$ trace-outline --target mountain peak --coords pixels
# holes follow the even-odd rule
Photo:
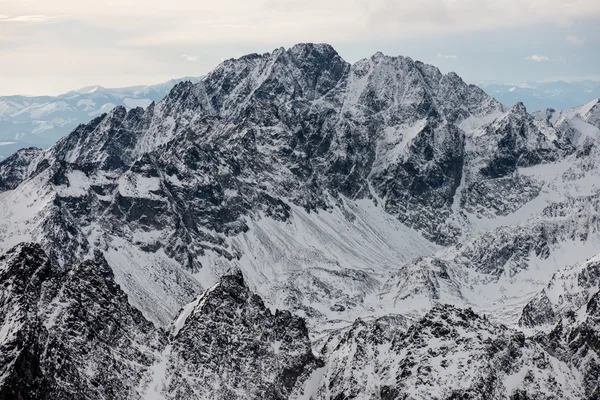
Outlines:
[[[451,80],[451,81],[459,83],[464,84],[464,82],[463,80],[456,72],[452,71],[445,75],[447,79]]]
[[[94,86],[87,86],[79,89],[75,91],[76,93],[83,94],[89,94],[100,91],[105,90],[105,88],[101,86],[96,85]]]
[[[170,370],[177,371],[172,377],[173,386],[183,398],[192,398],[203,392],[202,398],[238,398],[227,393],[245,393],[245,398],[287,398],[296,385],[306,380],[312,371],[322,364],[313,354],[304,321],[288,312],[271,313],[259,296],[249,291],[240,271],[226,276],[199,298],[192,311],[184,308],[185,318],[177,320],[175,327],[176,331],[172,338]]]
[[[135,395],[133,388],[150,380],[167,398],[290,399],[302,388],[305,398],[510,398],[515,387],[531,389],[531,397],[544,398],[543,392],[575,399],[554,383],[575,367],[554,368],[540,344],[473,312],[470,307],[507,322],[558,267],[557,252],[583,258],[576,241],[596,242],[597,193],[577,203],[572,198],[598,179],[593,156],[576,160],[550,123],[535,121],[519,103],[509,112],[475,86],[467,85],[455,72],[444,75],[434,66],[404,57],[379,54],[350,65],[329,45],[305,43],[224,62],[199,83],[179,82],[165,99],[147,108],[119,107],[74,131],[48,151],[23,153],[0,165],[0,247],[17,240],[40,241],[49,261],[34,248],[23,247],[19,255],[32,253],[39,262],[5,267],[0,257],[0,287],[11,289],[8,296],[0,294],[0,313],[16,333],[28,331],[29,339],[14,348],[35,349],[30,366],[42,361],[46,372],[61,368],[60,382],[81,382],[91,398],[150,398]],[[316,340],[328,340],[326,371],[312,352],[309,326]],[[539,165],[571,161],[574,173],[566,180],[564,170]],[[522,367],[545,362],[533,379]],[[529,314],[539,315],[554,299],[550,296]],[[599,313],[598,297],[588,307],[591,316]],[[579,381],[569,378],[564,390],[577,387]],[[130,397],[113,395],[124,386]],[[558,196],[570,197],[564,204],[555,203]],[[540,204],[555,202],[542,212]]]
[[[580,107],[580,112],[579,110],[580,115],[584,118],[589,117],[589,115],[597,110],[600,103],[600,98],[597,98],[586,104]]]
[[[371,58],[375,60],[380,59],[385,57],[385,54],[383,52],[379,51],[378,51],[372,55]]]
[[[290,48],[289,51],[292,53],[301,54],[312,53],[316,53],[334,55],[338,55],[337,51],[330,44],[324,43],[298,43]]]
[[[527,111],[525,106],[522,102],[518,102],[511,108],[511,112],[520,114],[524,114],[528,112]]]

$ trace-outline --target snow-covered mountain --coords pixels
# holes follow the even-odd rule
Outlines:
[[[592,270],[584,282],[573,278],[600,253],[598,134],[595,106],[562,115],[572,131],[547,112],[531,116],[521,103],[509,109],[459,77],[406,57],[376,55],[349,65],[328,45],[303,44],[225,61],[198,83],[179,82],[164,99],[145,108],[117,107],[79,127],[47,150],[23,149],[0,164],[0,250],[6,252],[0,268],[0,287],[8,288],[0,301],[1,345],[16,349],[0,361],[1,393],[25,393],[50,387],[58,393],[82,393],[73,398],[122,398],[417,399],[595,398],[598,394],[598,283]],[[53,375],[58,368],[43,346],[54,337],[72,368],[69,376]],[[95,321],[107,319],[114,313],[115,326],[96,339]],[[86,344],[66,335],[70,323],[92,338]],[[23,368],[37,368],[30,383],[15,378]],[[28,273],[19,273],[20,259],[30,260]],[[104,357],[114,344],[115,368]]]
[[[328,341],[322,352],[328,359],[326,366],[319,371],[320,383],[314,393],[313,399],[359,398],[364,399],[521,399],[557,399],[594,398],[598,395],[597,349],[592,351],[586,340],[578,340],[559,330],[551,334],[527,337],[521,332],[491,323],[487,318],[479,316],[469,309],[463,310],[447,305],[437,305],[405,331],[398,331],[393,324],[380,320],[369,322],[358,320],[336,340]],[[588,322],[573,328],[579,335],[595,317],[588,311]],[[598,337],[597,324],[591,331],[593,340]]]
[[[54,264],[37,244],[22,244],[4,254],[0,259],[0,280],[2,287],[0,294],[0,319],[2,323],[0,362],[0,397],[6,399],[30,398],[121,399],[140,398],[136,389],[148,376],[147,370],[156,362],[161,343],[161,336],[145,318],[127,302],[127,296],[115,282],[111,269],[99,253],[94,258],[72,266],[67,270]]]
[[[548,121],[559,130],[572,142],[585,147],[587,143],[593,142],[600,128],[600,98],[597,98],[583,105],[566,110],[561,110],[557,111],[551,108],[536,112],[534,115],[539,119]]]
[[[159,101],[167,95],[174,85],[183,81],[197,82],[202,78],[186,77],[154,85],[119,88],[106,88],[99,86],[86,87],[57,96],[0,96],[0,160],[7,157],[19,149],[29,147],[48,147],[70,132],[79,124],[86,123],[91,119],[109,111],[113,108],[120,105],[130,109],[140,106],[145,108],[153,101]]]

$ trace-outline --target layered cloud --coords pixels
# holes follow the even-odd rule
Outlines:
[[[204,0],[146,0],[141,7],[139,0],[107,0],[100,2],[86,2],[71,0],[55,0],[51,1],[32,0],[24,2],[10,2],[3,12],[21,18],[42,19],[49,15],[65,20],[74,20],[108,28],[128,31],[127,43],[147,46],[168,43],[187,43],[268,41],[276,44],[285,41],[326,41],[389,37],[406,32],[421,33],[476,30],[547,22],[567,24],[577,18],[600,15],[600,2],[596,0],[371,0],[249,0],[242,2],[235,0],[208,1]]]
[[[54,19],[53,18],[45,15],[21,15],[13,16],[4,14],[0,14],[0,23],[3,22],[42,22]]]
[[[529,57],[533,61],[542,62],[546,58],[557,59],[562,56],[574,60],[581,54],[572,54],[588,49],[594,52],[595,30],[582,31],[582,22],[600,22],[600,0],[234,0],[144,0],[106,0],[99,2],[68,0],[0,0],[2,4],[0,19],[0,50],[4,56],[0,68],[0,90],[19,93],[42,92],[41,85],[53,87],[64,80],[75,82],[56,91],[87,85],[123,86],[133,84],[147,84],[183,75],[202,75],[214,67],[220,59],[238,56],[250,52],[260,52],[300,42],[327,42],[333,44],[349,62],[381,50],[388,54],[402,54],[431,63],[451,65],[468,79],[465,68],[492,71],[484,78],[501,79],[495,74],[503,70],[500,66],[533,53],[546,55]],[[570,74],[576,71],[556,70],[547,73]],[[544,37],[539,32],[554,33],[552,41]],[[505,39],[513,35],[519,39],[507,44]],[[529,80],[528,76],[516,76],[509,79]],[[536,67],[536,63],[524,63],[523,68]],[[590,74],[592,67],[575,72]],[[546,68],[562,63],[547,63]],[[501,39],[485,40],[494,35]],[[30,84],[34,89],[21,88]],[[544,43],[533,43],[536,38]],[[560,51],[559,46],[569,51]]]

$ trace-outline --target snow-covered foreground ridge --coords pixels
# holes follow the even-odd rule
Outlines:
[[[24,396],[35,390],[73,398],[222,399],[243,398],[385,398],[594,398],[598,396],[598,283],[595,256],[600,253],[598,176],[600,111],[598,102],[556,116],[554,110],[530,115],[521,104],[509,110],[453,73],[443,75],[434,66],[381,53],[349,65],[328,45],[305,44],[224,62],[199,83],[181,82],[160,102],[128,111],[120,107],[81,126],[48,150],[26,149],[0,163],[0,249],[6,253],[0,261],[0,345],[9,350],[0,355],[0,396]],[[83,344],[71,330],[87,338]]]

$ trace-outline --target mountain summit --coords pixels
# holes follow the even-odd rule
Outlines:
[[[590,398],[598,389],[592,384],[597,358],[593,332],[573,346],[571,332],[584,336],[592,326],[594,288],[568,306],[539,299],[556,272],[580,265],[599,251],[597,138],[591,118],[574,127],[590,140],[580,141],[549,118],[530,115],[522,104],[507,109],[476,86],[468,85],[456,73],[442,74],[436,67],[408,58],[377,54],[350,65],[327,44],[299,44],[290,48],[225,61],[198,83],[178,82],[164,99],[142,108],[117,107],[78,128],[47,150],[25,149],[0,163],[0,248],[5,252],[22,242],[36,242],[35,254],[52,272],[52,285],[77,278],[107,280],[107,290],[82,289],[101,310],[121,308],[119,327],[128,331],[131,342],[119,344],[138,351],[120,360],[134,371],[124,387],[141,398],[158,393],[167,398],[251,398],[261,391],[271,398],[344,398],[366,393],[379,398],[540,398],[551,392],[574,398]],[[36,288],[25,327],[43,325],[47,314],[70,312],[71,293],[48,291],[44,296],[53,307],[45,309]],[[34,336],[18,344],[40,358],[37,346],[45,338]],[[452,373],[466,367],[471,354],[477,362],[473,375]],[[81,357],[80,348],[67,341],[65,351],[71,357]],[[540,338],[525,339],[521,327],[539,330]],[[374,371],[370,376],[354,374],[339,365]],[[562,320],[560,309],[571,309],[581,317]],[[91,368],[81,361],[76,373],[88,376]],[[4,315],[12,315],[12,301],[1,304]],[[433,378],[431,372],[449,369],[447,375]],[[108,383],[117,379],[99,366]],[[106,304],[109,291],[120,301]],[[223,374],[209,373],[216,362]],[[83,330],[92,322],[82,317]],[[577,387],[584,375],[586,388]]]

